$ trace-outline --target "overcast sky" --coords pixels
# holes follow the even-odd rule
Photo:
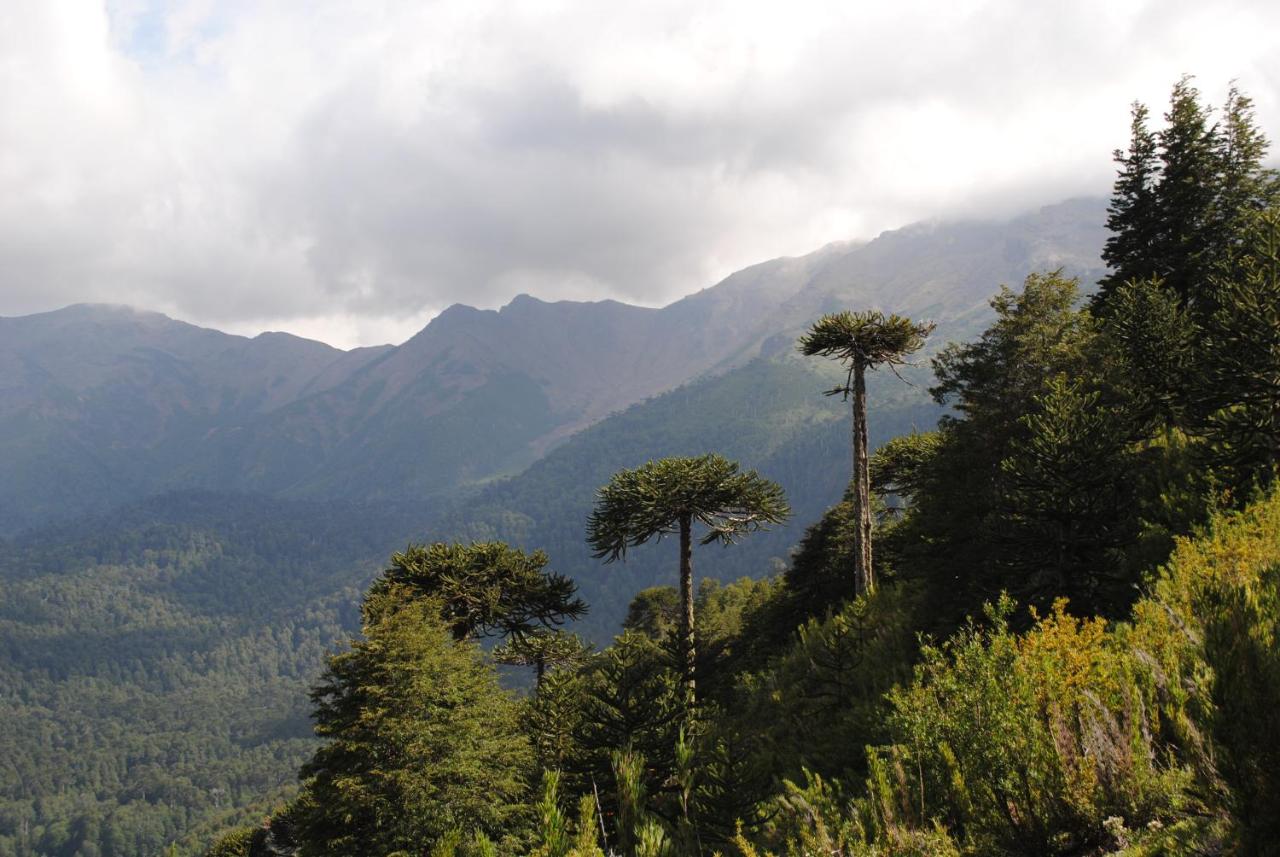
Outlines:
[[[403,340],[453,301],[494,308],[522,291],[548,299],[609,297],[656,306],[701,288],[747,264],[932,218],[1000,216],[1074,195],[1107,193],[1113,173],[1109,152],[1126,142],[1128,103],[1138,97],[1161,113],[1171,83],[1188,71],[1215,104],[1233,77],[1256,101],[1263,130],[1280,139],[1280,3],[1164,0],[937,2],[559,2],[271,0],[6,0],[0,35],[0,315],[26,314],[81,301],[126,303],[240,333],[280,328],[345,346]]]

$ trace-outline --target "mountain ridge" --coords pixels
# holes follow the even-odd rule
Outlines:
[[[831,309],[872,307],[939,320],[939,339],[968,336],[984,318],[994,288],[1046,265],[1063,265],[1087,278],[1100,272],[1104,201],[1087,199],[1049,205],[1009,221],[933,222],[886,231],[869,242],[834,242],[806,255],[760,261],[664,307],[641,307],[615,301],[546,301],[524,293],[495,311],[453,304],[403,343],[346,350],[279,331],[244,337],[120,305],[78,304],[48,313],[0,318],[0,535],[169,490],[248,491],[307,499],[397,500],[426,503],[520,471],[580,431],[617,412],[701,378],[725,374],[760,356],[779,357],[810,320]]]

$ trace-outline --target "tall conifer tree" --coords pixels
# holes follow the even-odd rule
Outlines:
[[[677,533],[680,541],[681,631],[687,703],[691,708],[695,700],[695,665],[696,661],[692,559],[693,524],[701,523],[707,530],[700,543],[720,542],[728,545],[741,536],[786,520],[791,513],[781,487],[752,471],[740,472],[738,464],[715,454],[689,458],[668,458],[649,462],[636,469],[619,471],[598,493],[596,505],[589,518],[587,540],[598,557],[610,562],[624,558],[628,548]]]
[[[847,364],[846,384],[828,391],[826,395],[843,395],[852,404],[852,480],[855,521],[854,544],[854,595],[872,592],[875,585],[872,557],[872,522],[867,422],[866,371],[883,365],[894,366],[902,364],[906,357],[920,349],[936,326],[931,323],[917,323],[895,314],[888,316],[875,311],[857,313],[846,311],[822,316],[799,341],[797,347],[804,355],[833,357]]]
[[[1148,127],[1149,109],[1144,105],[1135,101],[1131,107],[1131,138],[1128,152],[1116,149],[1112,157],[1120,166],[1108,212],[1107,227],[1110,233],[1103,250],[1103,259],[1112,272],[1102,280],[1094,300],[1100,306],[1118,286],[1126,282],[1150,276],[1156,268],[1156,189],[1160,174],[1156,136]]]

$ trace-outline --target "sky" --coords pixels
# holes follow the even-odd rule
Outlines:
[[[0,317],[46,311],[79,301],[127,304],[237,333],[284,330],[346,347],[404,340],[452,302],[497,308],[522,291],[547,300],[608,298],[660,306],[751,264],[929,219],[999,218],[1076,195],[1107,194],[1115,171],[1109,153],[1127,142],[1128,104],[1139,98],[1161,113],[1172,83],[1189,72],[1210,102],[1220,104],[1231,79],[1255,100],[1262,130],[1280,140],[1280,3],[1165,0],[806,2],[675,2],[379,0],[7,0],[0,35]]]

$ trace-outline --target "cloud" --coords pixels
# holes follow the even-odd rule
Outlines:
[[[348,344],[403,338],[450,302],[496,306],[525,290],[548,299],[604,297],[661,305],[753,262],[933,217],[1004,213],[1074,194],[1106,192],[1112,173],[1108,152],[1125,141],[1128,102],[1137,97],[1159,106],[1178,75],[1193,71],[1214,101],[1233,77],[1256,98],[1265,129],[1280,115],[1280,12],[1270,3],[1104,2],[1052,5],[1017,2],[792,3],[435,2],[279,2],[19,0],[0,37],[0,315],[20,314],[80,301],[127,302],[228,329],[283,328]]]

